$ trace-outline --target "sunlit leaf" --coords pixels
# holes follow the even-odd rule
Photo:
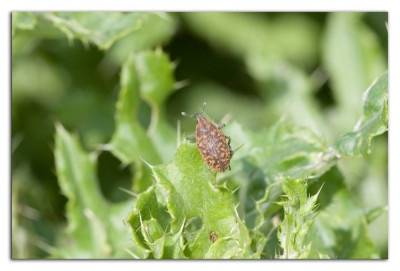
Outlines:
[[[278,257],[288,259],[305,259],[309,257],[312,242],[306,241],[307,234],[316,216],[316,204],[318,193],[309,198],[307,194],[307,179],[282,178],[281,181],[282,189],[285,195],[282,201],[278,203],[284,207],[284,219],[279,227],[278,236],[280,244],[283,249],[283,254]]]
[[[150,104],[152,110],[151,121],[148,133],[160,156],[165,161],[171,160],[176,148],[176,133],[166,120],[165,115],[165,103],[167,98],[173,93],[175,80],[173,74],[174,70],[174,66],[171,62],[166,54],[160,51],[150,51],[137,54],[135,58],[135,63],[140,83],[140,89],[141,97]]]
[[[144,167],[142,160],[152,164],[158,164],[163,160],[171,159],[175,151],[176,141],[176,134],[167,122],[164,116],[164,101],[173,90],[173,86],[174,82],[172,65],[166,55],[160,51],[150,52],[132,54],[124,63],[121,73],[121,90],[117,104],[116,123],[116,130],[108,147],[112,153],[118,157],[125,164],[129,164],[135,162],[136,171],[134,185],[136,191],[144,191],[151,183],[148,168]],[[138,122],[137,111],[141,97],[150,103],[152,109],[150,126],[147,132]]]
[[[388,74],[386,71],[385,73],[372,83],[372,84],[366,91],[363,96],[363,112],[359,120],[355,126],[352,132],[347,133],[338,138],[334,146],[335,150],[341,155],[346,156],[367,156],[371,154],[371,148],[372,138],[387,131],[388,127]]]
[[[51,257],[59,258],[131,258],[123,248],[132,246],[126,241],[128,236],[121,220],[121,215],[126,212],[134,202],[130,201],[119,204],[111,204],[103,197],[99,187],[96,175],[96,163],[97,155],[94,153],[88,153],[82,149],[77,138],[68,133],[59,123],[56,128],[57,128],[55,148],[55,155],[57,174],[62,191],[68,200],[66,208],[67,213],[68,225],[64,242]]]
[[[144,21],[139,29],[130,33],[129,35],[115,42],[115,43],[110,49],[106,51],[105,61],[108,65],[115,64],[117,69],[132,52],[136,52],[148,49],[153,49],[157,46],[160,46],[167,43],[172,38],[175,33],[178,24],[174,14],[161,12],[152,12],[146,14]]]
[[[52,22],[55,26],[65,33],[68,38],[72,39],[76,38],[80,39],[85,43],[91,42],[97,45],[101,49],[108,49],[115,41],[140,28],[142,23],[143,17],[146,13],[126,13],[126,14],[115,12],[71,12],[55,12],[53,13],[47,13],[43,14],[44,18]]]
[[[356,116],[361,113],[362,107],[360,100],[361,95],[371,81],[385,71],[385,61],[376,38],[371,30],[365,27],[362,19],[363,13],[349,12],[335,12],[328,15],[327,24],[323,39],[323,64],[328,73],[333,92],[333,97],[338,104],[337,111],[332,120],[333,124],[338,131],[342,133],[351,127],[357,118]]]
[[[323,140],[312,132],[310,130],[299,127],[290,127],[286,124],[279,122],[268,129],[258,132],[244,128],[236,122],[232,122],[224,127],[224,134],[232,136],[232,144],[233,150],[243,144],[245,145],[235,153],[231,162],[233,172],[237,172],[237,170],[243,170],[243,166],[248,163],[255,165],[259,170],[263,172],[270,181],[275,182],[279,181],[278,176],[291,176],[297,178],[322,174],[331,166],[335,158]]]
[[[44,38],[49,37],[56,37],[60,38],[64,35],[69,39],[80,39],[84,44],[92,43],[104,50],[108,49],[117,41],[136,31],[140,31],[142,27],[149,27],[154,21],[156,15],[168,24],[173,24],[172,19],[168,19],[168,15],[160,13],[158,15],[145,12],[128,13],[114,12],[39,12],[35,13],[17,12],[13,14],[13,34],[17,31],[31,36]],[[165,36],[164,34],[156,31],[152,36],[147,34],[143,32],[138,34],[133,38],[145,46],[146,43],[151,45],[151,40],[158,40],[160,35]]]
[[[186,247],[184,254],[191,258],[242,258],[251,255],[249,233],[242,220],[238,216],[232,198],[232,192],[224,186],[215,184],[215,175],[203,161],[195,144],[185,142],[179,148],[172,162],[153,167],[152,168],[159,190],[157,194],[153,187],[145,193],[153,196],[153,200],[146,200],[146,205],[137,203],[134,211],[128,219],[131,227],[131,231],[143,247],[149,247],[155,257],[163,257],[157,242],[163,243],[164,234],[161,238],[159,229],[157,234],[148,232],[149,227],[145,225],[161,214],[168,212],[172,220],[167,228],[165,224],[161,227],[166,233],[165,238],[183,232],[175,244],[176,249]],[[195,232],[189,233],[186,226],[196,217],[200,218],[202,224]],[[212,231],[218,239],[213,243],[209,235]],[[153,237],[158,236],[158,240],[149,239],[149,234]],[[144,240],[139,240],[142,235]],[[163,207],[167,209],[162,212]]]
[[[156,164],[161,161],[151,141],[143,127],[138,123],[137,116],[137,111],[140,99],[140,83],[135,66],[135,59],[132,54],[125,62],[121,72],[121,90],[119,95],[119,99],[117,103],[116,122],[116,129],[109,146],[112,153],[117,156],[120,160],[126,164],[136,162],[141,158],[152,164]]]
[[[367,224],[367,217],[362,207],[353,198],[352,193],[348,191],[343,181],[343,177],[336,167],[335,167],[321,177],[319,182],[314,185],[314,189],[318,189],[323,182],[323,187],[317,201],[321,204],[318,210],[318,214],[313,225],[308,238],[312,243],[312,249],[311,258],[318,258],[320,253],[327,255],[332,259],[370,259],[379,257],[375,246],[369,236]]]

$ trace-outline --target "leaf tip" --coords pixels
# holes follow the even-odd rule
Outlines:
[[[55,125],[56,131],[59,133],[63,133],[61,132],[65,131],[65,129],[61,123],[62,122],[59,122],[58,120],[54,122],[54,127]]]

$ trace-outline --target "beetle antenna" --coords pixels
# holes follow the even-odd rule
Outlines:
[[[190,115],[185,112],[181,112],[182,115],[186,117],[191,117],[191,118],[195,117],[199,115],[202,115],[204,113],[206,105],[206,101],[205,103],[204,101],[203,106],[201,113],[197,113],[192,115]]]
[[[186,117],[192,117],[190,118],[194,117],[194,115],[190,115],[185,112],[181,112],[182,115]]]

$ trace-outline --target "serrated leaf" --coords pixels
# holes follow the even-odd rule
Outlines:
[[[54,26],[64,32],[69,39],[77,38],[81,40],[85,43],[91,42],[97,45],[101,49],[108,49],[115,41],[140,28],[146,13],[130,13],[108,12],[56,12],[52,13],[44,13],[43,16],[49,21],[53,22]]]
[[[152,250],[156,255],[161,256],[163,253],[159,251],[164,247],[161,243],[161,248],[158,240],[162,238],[164,239],[164,234],[161,235],[161,229],[164,233],[169,222],[170,218],[169,214],[167,213],[166,206],[158,201],[157,198],[154,187],[151,187],[139,195],[135,204],[133,212],[128,217],[126,221],[129,225],[129,229],[134,242],[146,252],[146,258]],[[149,228],[148,223],[152,223],[153,227]]]
[[[127,13],[115,12],[40,12],[32,13],[22,12],[12,13],[17,18],[13,20],[13,33],[18,30],[19,32],[38,37],[55,37],[60,38],[65,35],[69,40],[77,39],[81,40],[84,44],[93,43],[102,50],[107,50],[117,41],[127,36],[132,33],[140,31],[142,27],[146,27],[152,24],[155,18],[156,13],[140,12]],[[155,39],[159,37],[149,36],[142,32],[134,37],[136,41],[146,44],[148,38]],[[157,17],[163,18],[163,22],[173,26],[173,23],[167,14],[159,13]],[[164,36],[164,33],[156,32],[160,36]]]
[[[125,164],[135,163],[135,176],[134,187],[136,192],[140,192],[146,189],[151,185],[151,181],[148,168],[144,166],[142,159],[151,164],[159,164],[163,160],[171,159],[175,150],[176,138],[176,134],[167,122],[164,116],[164,101],[173,90],[174,79],[173,76],[173,68],[167,56],[160,51],[153,52],[149,52],[134,54],[130,55],[123,65],[121,73],[121,90],[117,104],[116,123],[116,129],[112,138],[108,146],[109,150],[121,160]],[[139,102],[141,97],[150,103],[152,110],[150,126],[148,132],[139,124],[137,113]]]
[[[372,138],[387,131],[388,127],[388,73],[386,72],[376,79],[365,92],[363,96],[364,105],[363,108],[363,112],[353,131],[343,135],[337,139],[334,145],[335,150],[341,155],[353,157],[370,155],[371,151],[371,144]]]
[[[315,222],[315,237],[313,245],[317,250],[326,252],[331,258],[350,259],[364,259],[379,258],[376,248],[368,235],[368,230],[366,220],[360,209],[351,199],[348,191],[342,189],[333,196],[332,203],[319,213],[318,217]]]
[[[234,149],[244,143],[243,147],[235,153],[231,161],[232,170],[217,176],[219,180],[227,178],[241,188],[238,193],[239,207],[238,213],[245,219],[247,225],[253,232],[257,239],[253,246],[259,242],[265,242],[276,237],[271,235],[275,230],[272,222],[279,211],[279,207],[274,203],[282,193],[280,189],[274,189],[269,192],[268,200],[262,200],[269,185],[274,184],[280,184],[280,176],[287,177],[300,178],[323,175],[335,162],[336,158],[321,138],[307,129],[294,126],[290,127],[280,122],[269,128],[258,132],[246,129],[236,122],[227,123],[223,133],[232,137],[232,148]],[[270,241],[264,251],[266,257],[273,257],[276,250],[276,245]],[[260,239],[259,232],[263,233],[264,237]],[[264,226],[260,228],[260,222],[264,222]],[[260,212],[265,217],[260,217]]]
[[[111,142],[112,151],[118,154],[122,161],[126,163],[133,162],[138,155],[151,164],[158,164],[161,160],[159,157],[163,156],[164,160],[172,158],[172,155],[175,150],[176,134],[168,124],[164,116],[164,103],[166,98],[172,93],[174,84],[173,67],[167,56],[160,51],[150,51],[131,55],[124,63],[121,74],[121,90],[119,99],[117,105],[117,113],[116,117],[117,127],[115,134]],[[152,106],[152,113],[150,126],[147,134],[137,121],[137,109],[140,98],[146,100]]]
[[[308,129],[299,127],[291,127],[281,122],[277,123],[269,129],[265,129],[259,132],[249,130],[234,122],[226,125],[223,132],[227,135],[231,135],[232,141],[231,145],[233,149],[242,144],[244,144],[242,148],[236,152],[231,162],[233,172],[240,169],[244,164],[249,163],[253,164],[263,172],[269,180],[268,183],[273,182],[279,182],[278,176],[291,176],[295,178],[322,174],[331,167],[335,158],[323,140]]]
[[[160,46],[167,43],[171,39],[177,28],[178,22],[174,15],[175,14],[160,12],[149,12],[147,15],[142,25],[138,30],[131,33],[125,37],[117,41],[110,49],[105,52],[105,62],[116,65],[115,69],[117,69],[126,59],[132,52],[138,52],[142,50],[151,49],[155,48],[156,46]]]
[[[140,158],[141,158],[152,164],[157,164],[161,161],[150,139],[143,128],[138,122],[137,115],[137,111],[140,99],[140,84],[137,72],[135,66],[135,58],[132,54],[123,65],[121,73],[121,90],[117,104],[116,123],[116,129],[109,145],[110,151],[120,159],[123,163],[128,164],[134,162],[138,162]]]
[[[140,93],[142,98],[150,104],[152,111],[150,126],[148,130],[148,134],[163,160],[163,161],[167,161],[171,160],[176,148],[176,133],[166,120],[165,115],[165,100],[173,93],[175,81],[173,73],[174,71],[174,66],[170,61],[167,55],[161,51],[157,51],[149,51],[136,54],[135,59],[135,63],[140,83]]]
[[[311,248],[311,243],[305,239],[316,216],[315,210],[318,193],[311,197],[307,197],[307,179],[282,178],[281,182],[283,191],[285,195],[282,201],[278,203],[284,207],[284,219],[279,227],[278,236],[280,244],[283,249],[283,254],[279,258],[290,259],[305,259],[309,256]]]
[[[66,209],[67,213],[68,226],[66,230],[66,243],[62,246],[58,247],[52,257],[57,258],[85,258],[89,259],[96,258],[131,258],[122,248],[132,247],[126,241],[126,236],[122,221],[121,216],[134,201],[130,201],[119,204],[112,204],[105,200],[101,193],[96,176],[96,163],[97,155],[94,153],[88,153],[83,150],[77,138],[71,135],[58,123],[55,141],[55,153],[56,167],[59,183],[62,190],[68,200]]]
[[[186,235],[185,242],[182,238],[174,244],[177,251],[173,255],[183,254],[190,258],[242,258],[251,255],[250,240],[247,229],[242,220],[238,217],[232,198],[232,192],[224,186],[215,184],[215,175],[203,161],[195,144],[185,142],[178,149],[172,162],[152,167],[153,172],[159,192],[156,197],[155,189],[151,188],[148,193],[152,191],[154,199],[150,202],[164,202],[168,212],[172,219],[168,227],[164,226],[163,229],[168,231],[165,238],[176,234],[183,230],[182,234],[178,239]],[[142,211],[144,206],[139,199],[135,208],[129,217],[131,228],[131,233],[135,232],[136,237],[143,233],[143,229],[138,224],[139,220],[145,221],[152,219]],[[193,233],[188,232],[189,228],[183,227],[185,223],[197,217],[201,219],[201,228]],[[149,241],[142,241],[144,246],[148,246],[156,257],[165,257],[150,246]],[[210,239],[209,233],[213,231],[218,238],[214,244]],[[158,212],[159,207],[155,208],[151,207],[154,213],[151,217],[155,217]]]
[[[136,54],[136,65],[140,81],[140,88],[142,97],[150,103],[160,107],[164,103],[166,99],[173,91],[174,80],[173,73],[173,66],[166,54],[159,50],[157,51],[148,51]]]
[[[257,213],[257,216],[255,220],[255,225],[251,231],[252,247],[253,251],[255,251],[255,254],[259,259],[263,253],[264,248],[266,244],[269,240],[272,233],[277,229],[278,225],[278,215],[274,216],[270,221],[266,220],[272,216],[270,214],[266,214],[268,209],[270,209],[270,205],[275,205],[270,198],[271,190],[275,187],[280,185],[276,183],[274,183],[267,186],[264,196],[259,200],[255,201],[255,209]],[[266,224],[269,226],[267,231],[262,231],[261,228]],[[263,233],[267,232],[267,234]]]
[[[218,240],[231,240],[232,244],[229,247],[229,252],[225,251],[223,252],[218,250],[207,256],[214,257],[218,255],[223,258],[242,257],[248,252],[249,238],[247,230],[243,223],[236,213],[231,193],[226,187],[215,185],[215,173],[210,170],[201,157],[196,145],[187,143],[180,145],[172,163],[155,167],[153,170],[156,180],[162,187],[168,191],[167,201],[171,214],[174,219],[171,223],[172,230],[176,229],[181,224],[183,219],[189,219],[193,217],[200,217],[203,222],[203,227],[209,232],[213,232],[218,236]]]
[[[335,166],[331,170],[321,177],[321,181],[324,183],[324,187],[321,191],[319,198],[320,204],[319,213],[315,220],[308,240],[312,242],[312,247],[311,258],[318,258],[321,253],[327,255],[333,259],[365,259],[378,258],[379,256],[375,247],[369,236],[367,224],[367,218],[362,206],[359,206],[352,195],[348,190],[343,182],[343,177]],[[317,182],[315,189],[320,188],[320,182]]]
[[[378,40],[374,35],[373,31],[367,28],[364,24],[362,20],[363,13],[357,12],[336,12],[328,14],[326,28],[322,42],[322,53],[324,66],[329,75],[335,101],[339,104],[335,112],[332,122],[335,128],[333,131],[344,132],[356,121],[356,117],[361,113],[362,107],[359,101],[361,94],[372,80],[381,74],[385,69],[385,60],[380,48]]]

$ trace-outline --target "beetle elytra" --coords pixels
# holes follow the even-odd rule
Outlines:
[[[202,115],[206,105],[204,101],[202,112],[200,113],[196,113],[192,115],[182,112],[183,116],[196,118],[197,122],[196,129],[196,135],[188,137],[187,140],[195,140],[200,153],[203,159],[209,167],[218,172],[223,172],[228,169],[230,169],[230,161],[234,152],[233,151],[230,146],[230,136],[225,136],[221,130],[225,125],[225,124],[217,126],[211,122],[205,119]]]

